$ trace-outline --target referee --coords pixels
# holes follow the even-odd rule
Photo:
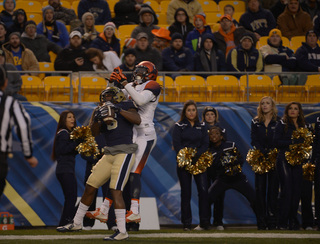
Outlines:
[[[23,153],[27,162],[29,163],[31,167],[36,167],[38,163],[38,160],[32,156],[32,144],[30,122],[30,118],[28,114],[20,103],[11,96],[7,95],[4,95],[3,91],[6,87],[8,82],[6,71],[2,64],[0,66],[0,198],[1,198],[5,185],[5,181],[8,170],[8,166],[7,159],[8,153],[12,151],[12,128],[15,123],[17,126],[17,132],[18,136],[22,143],[22,147]]]

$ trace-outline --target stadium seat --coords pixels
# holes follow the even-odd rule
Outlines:
[[[177,87],[178,93],[178,98],[180,102],[184,102],[190,99],[192,99],[198,102],[202,102],[207,100],[207,87],[204,78],[200,76],[196,75],[183,75],[175,78],[175,83]]]
[[[45,89],[44,85],[42,81],[39,77],[35,76],[29,76],[23,75],[21,76],[22,80],[22,85],[21,89],[19,93],[20,94],[26,97],[28,101],[44,101],[45,97]]]
[[[42,14],[42,4],[40,2],[36,1],[17,1],[16,4],[16,8],[14,9],[20,9],[18,8],[24,9],[26,13],[37,13]]]
[[[167,11],[167,10],[169,3],[172,1],[168,0],[163,0],[162,2],[161,0],[159,7],[160,13],[165,13],[166,15]]]
[[[39,62],[39,70],[42,71],[50,72],[51,71],[55,71],[54,67],[54,63],[50,62]],[[39,77],[42,79],[47,75],[51,73],[42,73],[38,75],[40,76]]]
[[[27,19],[28,21],[32,20],[37,24],[39,24],[43,19],[42,15],[39,13],[26,13],[27,15]]]
[[[257,48],[263,47],[262,46],[269,44],[267,42],[269,37],[267,36],[262,36],[259,40],[259,47],[258,46],[257,44]],[[283,36],[282,38],[283,46],[290,48],[291,48],[291,46],[290,42],[288,38]]]
[[[305,40],[305,36],[295,36],[293,37],[292,37],[290,41],[291,45],[291,49],[295,50],[293,51],[295,52],[301,45],[302,47],[302,42],[305,42],[306,38]]]
[[[277,91],[276,101],[282,103],[286,103],[294,101],[301,102],[306,102],[306,89],[304,85],[281,85],[277,87]]]
[[[260,101],[261,97],[266,96],[270,96],[274,98],[276,97],[276,91],[273,82],[269,76],[265,75],[242,75],[240,78],[240,88],[243,94],[244,94],[243,99],[245,101],[251,101],[249,102],[256,101],[254,102]],[[247,81],[247,77],[248,79],[248,84]]]
[[[219,18],[223,15],[221,13],[215,12],[208,12],[210,13],[206,13],[206,22],[211,24],[216,23],[221,19]]]
[[[97,32],[102,33],[104,28],[104,25],[95,25],[95,28]],[[116,32],[116,34],[117,34],[117,33]]]
[[[243,95],[241,95],[240,86],[238,79],[234,76],[230,75],[212,75],[207,77],[206,81],[209,95],[209,100],[207,101],[218,102],[239,102],[241,97],[243,97]]]
[[[232,16],[235,20],[239,22],[240,18],[244,12],[234,12],[233,16]],[[222,12],[223,14],[223,11]]]
[[[124,38],[124,39],[132,36],[131,35],[131,34],[134,28],[138,26],[139,25],[121,25],[120,27],[119,25],[118,32],[118,38]]]
[[[220,23],[214,23],[210,25],[211,27],[212,32],[218,31],[220,28]]]
[[[205,14],[213,12],[219,12],[219,10],[218,6],[215,1],[209,0],[199,0],[200,3],[205,13]]]
[[[81,77],[81,79],[76,81],[76,86],[78,87],[80,81],[80,89],[77,91],[81,93],[81,102],[99,102],[99,99],[98,94],[107,87],[107,83],[105,79],[101,77],[96,77],[92,76],[94,77]]]
[[[78,12],[78,7],[80,0],[75,0],[73,2],[72,0],[71,6],[71,10],[72,8],[75,12],[77,16],[78,14],[77,10]]]
[[[43,79],[46,93],[46,100],[49,101],[70,101],[70,77],[64,76],[48,76]],[[73,101],[76,101],[76,88],[73,83]]]
[[[167,17],[166,13],[158,13],[156,14],[158,19],[158,24],[161,25],[168,25],[167,22]]]
[[[246,5],[245,1],[235,1],[224,0],[220,1],[218,5],[220,12],[224,13],[223,12],[224,10],[224,6],[227,5],[232,5],[234,8],[236,13],[237,12],[245,12],[246,10]]]
[[[178,99],[178,92],[174,81],[170,76],[166,76],[164,77],[160,75],[159,74],[156,81],[160,84],[161,88],[162,86],[161,93],[159,100],[161,102],[176,102]]]
[[[155,12],[156,13],[160,13],[160,9],[159,4],[157,1],[153,0],[148,0],[144,2],[144,4],[148,4]]]
[[[57,56],[54,52],[50,51],[49,52],[50,60],[53,64]]]
[[[320,75],[308,75],[307,81],[306,82],[305,87],[307,94],[307,102],[320,102]]]

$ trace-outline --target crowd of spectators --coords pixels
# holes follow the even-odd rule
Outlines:
[[[26,11],[20,8],[16,9],[16,0],[4,0],[3,5],[3,10],[0,14],[0,45],[6,56],[6,63],[12,63],[18,70],[39,71],[39,62],[50,62],[54,63],[55,70],[86,71],[100,69],[111,72],[114,65],[118,64],[128,71],[132,70],[134,63],[147,60],[153,62],[159,71],[176,71],[175,78],[180,72],[193,71],[220,72],[231,71],[242,72],[251,71],[260,72],[265,71],[270,72],[295,71],[312,72],[320,70],[320,49],[317,43],[320,31],[320,3],[315,0],[283,0],[273,1],[268,4],[255,0],[247,0],[247,10],[241,15],[238,23],[233,17],[235,9],[233,5],[225,5],[223,9],[224,13],[218,22],[220,27],[213,32],[212,23],[207,22],[206,14],[198,0],[172,0],[168,6],[167,13],[167,26],[159,26],[156,13],[151,6],[140,0],[120,0],[115,4],[113,19],[107,1],[101,0],[81,0],[78,6],[77,13],[73,10],[62,6],[60,0],[48,0],[48,5],[42,8],[43,20],[37,24],[33,21],[27,19]],[[295,53],[287,46],[283,46],[283,37],[290,39],[296,36],[306,36],[305,40]],[[119,26],[130,24],[137,25],[123,43],[117,35]],[[263,36],[268,38],[267,45],[260,46],[256,45]],[[86,53],[88,49],[95,50],[95,58],[88,58]],[[51,60],[50,52],[57,54],[56,60]],[[72,38],[80,39],[71,43]],[[97,25],[102,26],[98,32]],[[68,66],[64,63],[69,59]],[[66,25],[70,26],[69,33]]]

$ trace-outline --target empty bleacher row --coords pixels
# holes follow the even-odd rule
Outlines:
[[[198,102],[257,102],[264,96],[271,96],[279,103],[284,103],[292,101],[297,101],[305,103],[319,102],[320,94],[320,75],[308,75],[307,81],[305,85],[298,86],[288,85],[282,85],[278,76],[274,76],[273,79],[266,75],[257,75],[253,74],[247,75],[243,75],[238,79],[232,75],[209,75],[206,79],[199,75],[183,75],[179,76],[174,79],[162,72],[158,77],[157,80],[162,87],[162,92],[160,98],[160,102],[184,102],[190,98]],[[70,83],[70,78],[66,76],[47,76],[42,79],[37,76],[22,76],[23,80],[23,85],[20,94],[26,96],[28,101],[91,102],[97,102],[98,94],[105,88],[107,84],[105,79],[93,75],[89,77],[82,77]],[[72,89],[69,85],[72,84]]]

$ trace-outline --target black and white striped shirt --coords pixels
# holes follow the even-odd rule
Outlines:
[[[12,151],[12,129],[15,124],[16,126],[16,132],[22,144],[22,148],[24,156],[28,158],[32,156],[32,146],[31,125],[31,121],[29,115],[25,110],[18,100],[15,100],[12,96],[8,96],[4,95],[2,91],[0,91],[0,151],[5,153]]]

